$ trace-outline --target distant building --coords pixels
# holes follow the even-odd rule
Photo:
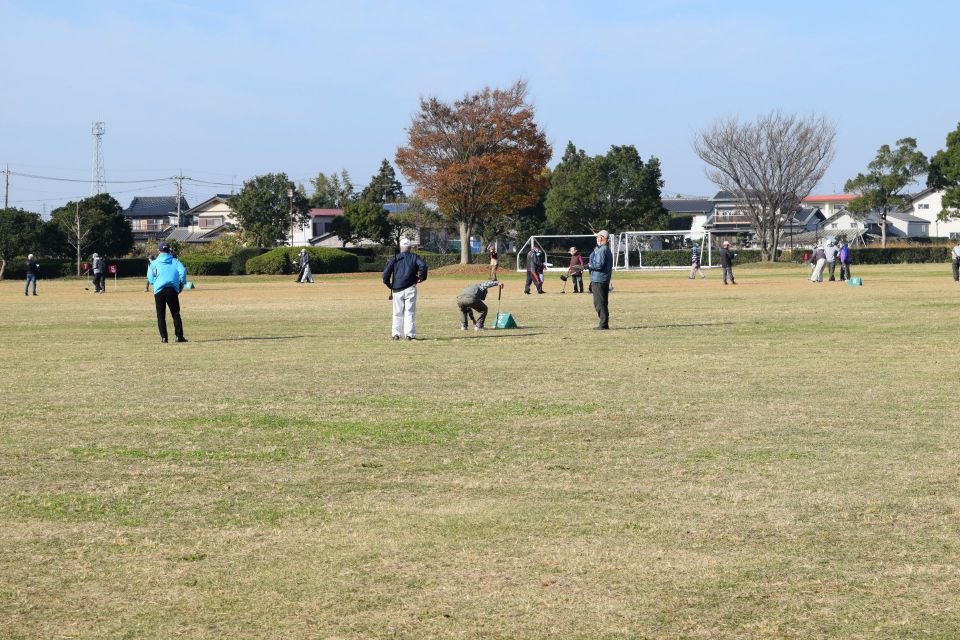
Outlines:
[[[698,233],[703,231],[707,218],[714,210],[714,203],[711,199],[704,197],[685,197],[680,196],[673,198],[662,198],[662,204],[669,213],[670,217],[669,230],[691,231],[691,233]]]
[[[939,217],[943,210],[942,199],[945,191],[928,188],[912,196],[910,205],[906,212],[927,222],[930,238],[955,240],[960,239],[960,217],[940,222]]]
[[[179,228],[172,230],[166,239],[189,243],[207,243],[215,240],[224,234],[233,232],[237,225],[236,213],[229,205],[230,194],[218,194],[186,211],[182,217],[182,224]]]
[[[812,195],[805,197],[802,201],[803,206],[819,208],[825,217],[829,218],[842,209],[846,209],[852,201],[860,197],[855,194],[829,194],[827,195]]]
[[[140,196],[133,198],[128,208],[124,210],[123,214],[130,223],[135,242],[143,242],[153,239],[165,238],[171,231],[179,225],[176,196]],[[186,212],[189,208],[186,199],[181,196],[180,203],[180,213]]]

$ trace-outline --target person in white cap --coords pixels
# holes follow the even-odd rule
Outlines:
[[[105,291],[104,280],[105,282],[104,262],[97,252],[92,255],[92,261],[91,270],[93,274],[93,283],[95,287],[95,293],[100,294]]]
[[[417,284],[426,280],[428,269],[426,264],[420,256],[410,252],[412,242],[404,237],[400,242],[400,252],[389,261],[383,273],[383,282],[391,291],[390,298],[393,302],[393,316],[391,340],[399,340],[404,336],[409,342],[416,339],[415,317],[416,313]]]
[[[29,296],[29,290],[32,282],[33,290],[33,295],[37,297],[37,277],[39,269],[39,266],[32,253],[27,256],[26,265],[26,273],[25,288],[24,290],[25,296]]]
[[[835,242],[832,238],[828,240],[827,245],[824,251],[826,262],[826,267],[829,273],[829,281],[836,281],[835,275],[836,263],[837,257],[839,253],[839,248],[835,246]]]
[[[608,301],[612,275],[613,257],[608,245],[609,233],[605,230],[601,230],[596,235],[597,246],[590,256],[587,267],[590,273],[590,287],[599,321],[595,329],[600,330],[609,330],[609,318]]]
[[[314,283],[310,263],[310,257],[306,250],[307,249],[301,249],[298,257],[299,271],[297,282],[300,283]]]

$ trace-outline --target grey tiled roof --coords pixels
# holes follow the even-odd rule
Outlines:
[[[176,214],[177,208],[177,201],[176,196],[148,196],[144,197],[134,197],[129,207],[123,211],[124,216],[132,218],[139,218],[162,217]],[[185,198],[181,197],[180,203],[181,213],[185,212],[190,208]]]
[[[664,207],[671,213],[707,213],[713,210],[714,204],[711,200],[698,198],[664,198],[662,201]]]

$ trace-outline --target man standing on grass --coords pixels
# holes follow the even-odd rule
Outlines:
[[[597,247],[590,255],[587,268],[590,272],[590,286],[593,296],[594,305],[599,321],[596,330],[609,330],[609,322],[608,300],[612,275],[613,259],[608,243],[610,235],[606,230],[602,230],[596,235]]]
[[[721,263],[723,284],[728,285],[728,279],[731,285],[736,285],[735,279],[732,269],[736,254],[730,250],[730,245],[729,241],[724,241],[722,244],[721,255]]]
[[[475,331],[484,330],[484,323],[489,309],[484,302],[489,288],[498,287],[502,288],[504,284],[494,279],[477,284],[468,285],[457,297],[457,302],[461,315],[461,330],[466,331],[468,327],[468,319],[473,322]],[[479,315],[475,320],[473,314],[474,309]]]
[[[153,287],[158,327],[162,343],[168,343],[168,336],[166,322],[166,308],[169,307],[174,324],[176,343],[188,342],[184,335],[180,313],[179,294],[186,282],[186,270],[183,264],[170,254],[170,248],[168,243],[164,242],[159,245],[159,254],[150,264],[148,271],[148,281]]]
[[[530,295],[530,286],[533,282],[538,294],[543,294],[542,284],[543,262],[542,254],[534,243],[527,255],[526,262],[526,279],[524,293]]]
[[[960,282],[960,240],[958,243],[952,250],[952,268],[953,278],[955,282]]]
[[[92,264],[91,268],[93,275],[93,283],[95,287],[95,293],[100,294],[105,291],[105,287],[104,283],[105,279],[105,275],[104,262],[97,252],[92,255]]]
[[[835,245],[835,241],[831,239],[828,241],[827,246],[824,250],[825,257],[829,274],[829,281],[835,281],[836,279],[835,274],[836,262],[839,250]]]
[[[852,261],[852,257],[851,250],[846,240],[843,240],[839,251],[840,271],[840,281],[850,280],[850,265]]]
[[[25,296],[29,295],[29,289],[32,283],[34,296],[38,295],[36,290],[37,286],[37,275],[39,270],[39,266],[35,259],[34,254],[30,253],[27,258],[26,264]]]
[[[383,273],[383,282],[391,291],[390,298],[393,302],[393,318],[391,340],[400,340],[404,335],[409,342],[416,339],[415,317],[416,313],[417,284],[426,280],[428,267],[421,257],[410,251],[412,244],[409,239],[403,238],[400,242],[400,252],[389,261]]]
[[[689,275],[689,279],[693,280],[698,272],[702,280],[706,277],[701,267],[701,254],[699,246],[694,242],[691,247],[691,270]]]
[[[299,273],[297,281],[299,283],[314,283],[310,263],[310,257],[306,249],[301,249],[298,257],[299,269]]]

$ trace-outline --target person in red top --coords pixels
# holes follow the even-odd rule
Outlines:
[[[584,266],[584,261],[582,256],[576,247],[571,247],[569,250],[571,257],[568,268],[568,272],[573,282],[573,293],[583,293],[583,285],[582,274]]]
[[[490,260],[490,279],[495,281],[497,280],[498,260],[497,244],[494,242],[489,245],[488,249]]]

